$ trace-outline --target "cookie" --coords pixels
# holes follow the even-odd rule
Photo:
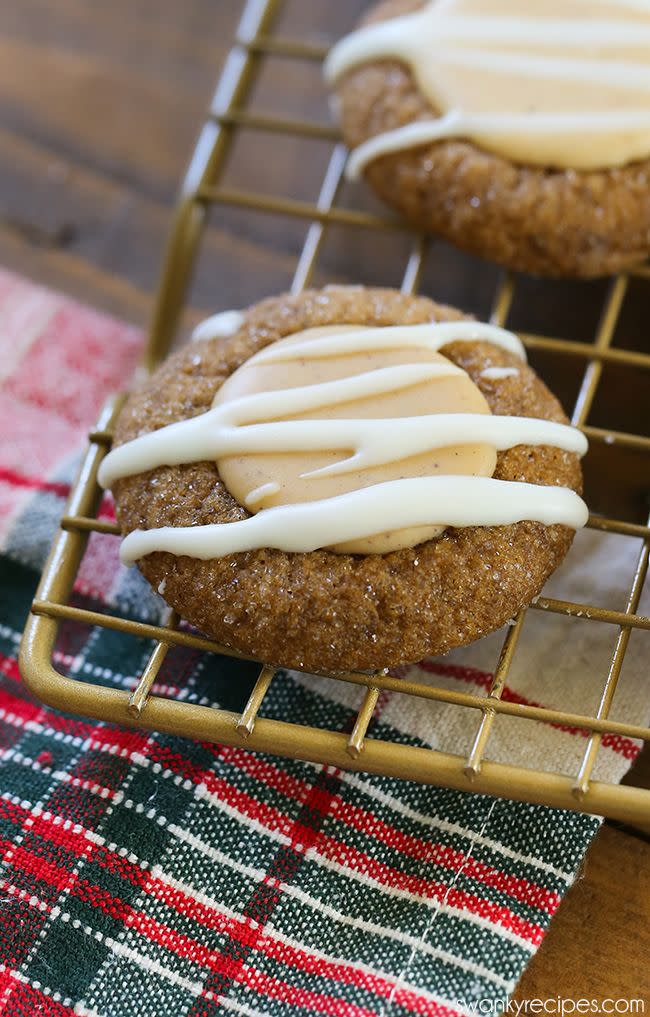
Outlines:
[[[335,46],[326,65],[345,139],[352,151],[350,168],[365,177],[381,197],[400,211],[417,230],[439,234],[465,250],[516,270],[552,276],[596,276],[619,271],[647,257],[650,250],[650,116],[648,109],[650,11],[638,5],[621,5],[609,0],[587,6],[582,0],[534,1],[523,8],[516,0],[389,0],[371,11],[362,28]]]
[[[101,466],[100,481],[113,489],[126,559],[136,559],[144,576],[184,618],[215,639],[255,659],[313,671],[372,670],[411,662],[471,641],[501,626],[534,597],[568,551],[576,527],[586,522],[579,457],[587,447],[582,434],[569,426],[558,402],[528,365],[517,337],[421,297],[359,287],[330,288],[264,300],[224,328],[222,319],[213,320],[214,338],[204,338],[173,355],[130,396],[116,424],[114,448]]]

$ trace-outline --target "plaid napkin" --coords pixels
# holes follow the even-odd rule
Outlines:
[[[120,386],[133,368],[142,340],[137,331],[6,273],[0,273],[0,507],[0,878],[0,1012],[8,1017],[76,1014],[109,1017],[207,1017],[221,1009],[250,1017],[312,1013],[366,1017],[470,1013],[480,1000],[505,1000],[540,943],[598,825],[596,818],[292,761],[65,716],[33,702],[21,684],[16,660],[20,633],[56,519],[61,512],[85,434],[107,394]],[[514,699],[583,706],[599,693],[585,684],[595,665],[592,643],[541,626],[533,616],[506,695]],[[255,675],[252,665],[176,647],[168,655],[154,690],[190,702],[241,708]],[[149,646],[108,631],[64,623],[55,662],[74,676],[114,687],[133,689]],[[119,567],[116,538],[93,535],[77,585],[74,603],[140,618],[158,618],[162,604],[135,571]],[[464,714],[451,707],[382,694],[371,736],[464,752],[471,736]],[[263,707],[266,716],[350,730],[362,690],[286,672],[275,680]],[[552,756],[560,769],[571,768],[585,744],[585,732],[546,728],[500,717],[489,750],[531,764]],[[417,670],[453,687],[485,689],[500,635]],[[586,533],[556,581],[558,588],[588,589],[592,555],[607,555],[610,575],[620,571],[623,591],[632,559],[613,569],[612,550]],[[610,738],[601,752],[601,776],[619,778],[639,750],[635,742]],[[628,687],[622,689],[622,717],[634,701],[635,659]]]

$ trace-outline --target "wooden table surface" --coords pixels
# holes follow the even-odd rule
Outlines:
[[[4,5],[0,27],[0,264],[139,324],[147,324],[176,189],[242,10],[240,0],[119,0],[99,4],[81,0],[22,0]],[[580,874],[518,989],[517,1000],[552,997],[641,997],[650,1006],[650,840],[640,832],[605,824],[594,841]],[[289,285],[304,235],[304,224],[225,209],[207,229],[204,256],[193,288],[187,322],[195,321],[203,311],[242,306]],[[257,134],[238,142],[226,169],[226,181],[311,200],[329,153],[328,146],[279,141]],[[408,240],[379,236],[363,248],[333,230],[325,245],[315,280],[399,284]],[[300,68],[266,68],[253,91],[256,108],[327,118],[318,66]],[[471,265],[445,248],[425,275],[425,291],[480,312],[489,301],[495,271],[487,266]],[[351,24],[366,2],[350,0],[345,4],[285,2],[279,18],[282,34],[326,43]],[[602,283],[582,284],[582,299],[594,303]],[[648,752],[640,764],[650,787]],[[565,303],[577,314],[574,297]],[[557,283],[557,297],[567,291]]]

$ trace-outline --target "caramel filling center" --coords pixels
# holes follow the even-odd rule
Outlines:
[[[443,355],[422,347],[368,350],[346,354],[339,353],[308,358],[298,352],[291,358],[291,347],[329,334],[361,331],[357,326],[311,329],[274,343],[272,350],[287,349],[287,359],[277,360],[264,359],[265,351],[244,363],[221,387],[214,402],[215,408],[261,392],[289,390],[351,379],[351,396],[346,402],[331,402],[326,391],[318,407],[291,414],[288,395],[286,414],[248,423],[293,420],[385,420],[454,413],[491,415],[485,398],[466,373],[454,368]],[[256,452],[218,457],[217,468],[227,489],[242,506],[254,513],[271,507],[318,501],[388,481],[409,478],[452,475],[492,477],[496,464],[495,447],[478,442],[429,450],[421,454],[391,458],[389,462],[345,472],[313,475],[317,472],[349,458],[355,451],[353,439],[348,450],[293,452]],[[390,531],[335,546],[335,550],[356,553],[384,553],[412,546],[439,535],[445,527],[424,526]],[[360,379],[372,372],[409,365],[427,365],[444,372],[405,385],[396,378],[395,387],[370,395]]]

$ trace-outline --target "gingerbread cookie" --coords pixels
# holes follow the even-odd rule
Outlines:
[[[474,322],[453,309],[388,290],[332,287],[266,300],[235,319],[215,319],[200,341],[170,357],[129,399],[118,420],[114,447],[101,466],[100,481],[114,491],[123,540],[122,559],[134,562],[179,614],[216,639],[256,659],[311,670],[376,669],[410,662],[473,640],[500,626],[532,599],[567,552],[575,529],[586,522],[579,457],[587,449],[583,434],[568,425],[560,405],[528,365],[518,337],[499,328]]]
[[[389,0],[373,10],[361,28],[333,47],[325,69],[336,96],[344,135],[352,151],[349,168],[352,175],[363,174],[380,195],[399,210],[419,230],[442,235],[464,249],[518,270],[549,275],[595,276],[617,271],[646,258],[650,250],[650,7],[624,0],[533,0],[523,6],[516,0]]]

